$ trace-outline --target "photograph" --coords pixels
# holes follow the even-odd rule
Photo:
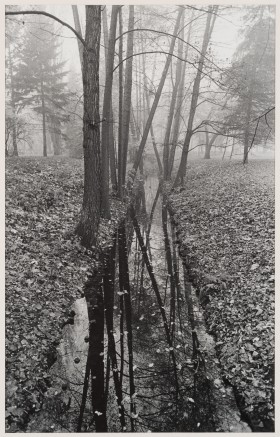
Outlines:
[[[31,4],[19,1],[4,6],[3,109],[5,201],[5,300],[3,304],[5,355],[4,381],[5,433],[275,433],[275,101],[276,5],[256,2],[211,4],[206,2],[185,4],[143,2],[135,5],[48,3]]]

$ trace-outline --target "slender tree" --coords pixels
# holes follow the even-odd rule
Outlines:
[[[156,92],[149,116],[145,126],[143,134],[136,157],[134,162],[133,169],[136,172],[139,166],[141,159],[146,143],[147,139],[154,116],[162,91],[171,62],[179,27],[183,10],[180,6],[178,12],[178,13],[172,39],[170,45],[169,51],[161,78],[158,88]]]
[[[201,52],[200,52],[198,65],[192,91],[192,95],[190,108],[187,128],[187,132],[185,138],[183,146],[181,159],[179,167],[175,181],[173,186],[176,186],[183,182],[186,172],[187,159],[189,150],[190,143],[192,135],[193,123],[196,111],[199,94],[200,84],[203,72],[203,68],[205,61],[205,57],[207,49],[211,36],[216,18],[216,15],[218,8],[217,6],[209,6],[208,9],[206,22],[202,46]]]
[[[105,218],[110,218],[109,191],[109,158],[110,136],[110,124],[113,120],[110,120],[113,76],[114,57],[115,49],[116,29],[119,6],[113,6],[111,16],[110,33],[108,47],[108,51],[106,67],[106,77],[104,94],[103,107],[102,136],[101,156],[102,170],[102,189],[101,206],[102,216]]]

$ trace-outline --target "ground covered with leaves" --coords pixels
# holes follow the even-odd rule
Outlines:
[[[83,165],[81,160],[62,158],[11,158],[6,160],[6,347],[6,411],[7,431],[14,432],[23,429],[31,412],[40,410],[46,392],[51,383],[48,370],[56,358],[56,347],[61,339],[63,326],[67,323],[72,324],[74,315],[71,311],[71,304],[83,294],[83,286],[95,262],[91,252],[84,249],[74,231],[78,222],[83,190]],[[108,233],[108,226],[102,226],[103,231],[105,240]],[[116,201],[113,210],[117,215],[120,209]],[[114,216],[111,221],[111,228],[118,218]]]
[[[274,260],[274,163],[270,161],[253,161],[244,167],[240,162],[200,162],[191,162],[189,166],[184,190],[175,192],[170,197],[170,204],[175,216],[181,250],[187,261],[192,280],[200,294],[201,302],[204,308],[208,330],[215,336],[217,351],[224,377],[234,388],[241,410],[254,431],[272,431],[274,427]]]

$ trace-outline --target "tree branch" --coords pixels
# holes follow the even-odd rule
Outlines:
[[[43,15],[53,19],[54,20],[58,22],[72,31],[85,47],[85,42],[84,40],[78,32],[68,24],[55,16],[49,13],[41,11],[6,11],[5,14],[6,16],[11,15]]]
[[[133,29],[125,32],[124,32],[116,38],[116,41],[121,37],[126,34],[131,32],[140,31],[147,31],[165,35],[168,36],[173,37],[185,43],[186,44],[201,55],[201,54],[200,50],[182,38],[178,36],[173,36],[172,34],[162,31],[152,29],[144,28]],[[218,70],[223,71],[223,69],[221,68],[212,61],[207,57],[204,55],[202,55],[202,57],[217,68]]]

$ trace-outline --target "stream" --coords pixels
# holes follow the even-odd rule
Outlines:
[[[147,432],[251,432],[250,427],[241,418],[232,388],[223,381],[215,349],[215,341],[206,331],[203,314],[196,291],[184,273],[184,267],[180,259],[169,217],[167,221],[168,243],[162,225],[162,200],[160,195],[154,212],[149,239],[149,255],[163,304],[160,309],[142,255],[141,248],[134,232],[128,259],[131,292],[133,347],[133,374],[135,391],[132,397],[130,392],[131,374],[127,342],[128,333],[125,326],[123,336],[124,342],[122,388],[122,403],[124,410],[126,425],[122,430],[119,422],[120,408],[117,402],[112,372],[108,355],[108,340],[105,328],[104,341],[104,355],[107,431],[114,432],[126,431]],[[28,425],[27,432],[76,432],[84,388],[89,343],[88,330],[89,326],[87,302],[84,297],[74,303],[72,309],[75,313],[74,324],[63,327],[63,337],[57,349],[57,361],[49,370],[51,382],[45,396],[45,401],[41,410],[32,417]],[[137,217],[141,231],[147,227],[145,216],[149,216],[158,187],[158,178],[150,176],[145,181],[145,197],[146,215],[142,212]],[[114,327],[113,334],[119,364],[121,354],[121,341],[120,322],[122,315],[118,299],[121,294],[116,280],[114,304]],[[95,431],[89,387],[82,420],[81,432]],[[167,342],[162,320],[163,307],[168,321],[172,345]],[[166,250],[169,243],[172,266],[176,274],[175,278],[170,277]],[[176,292],[176,296],[172,295],[172,287]],[[103,414],[95,410],[96,415]],[[175,368],[172,356],[176,361]]]

